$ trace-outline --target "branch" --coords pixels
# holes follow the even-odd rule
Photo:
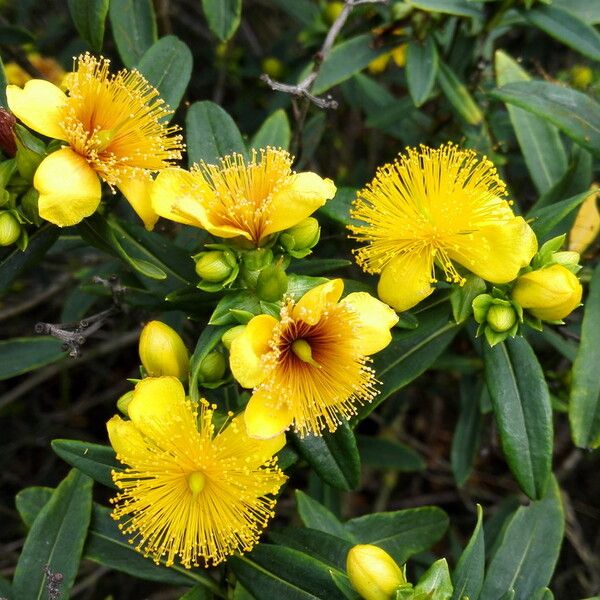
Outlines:
[[[388,0],[346,0],[342,10],[331,26],[320,49],[315,55],[314,65],[312,70],[307,77],[299,83],[295,85],[283,83],[272,79],[266,74],[262,74],[259,78],[263,81],[273,90],[291,94],[291,95],[304,98],[318,107],[324,109],[336,109],[339,104],[328,95],[324,98],[313,95],[311,91],[322,65],[332,49],[336,39],[353,9],[358,6],[369,4],[387,4]]]

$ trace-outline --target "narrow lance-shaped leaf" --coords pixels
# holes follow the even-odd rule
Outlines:
[[[440,61],[437,73],[438,81],[447,99],[462,119],[469,125],[479,125],[483,120],[483,114],[464,83],[460,80],[450,67]]]
[[[233,36],[239,25],[241,17],[242,4],[242,0],[202,0],[202,5],[210,30],[222,41],[227,41]]]
[[[484,533],[482,525],[482,518],[483,512],[481,506],[477,504],[477,523],[469,542],[460,557],[452,576],[454,587],[452,600],[461,600],[465,597],[472,599],[478,598],[484,580],[485,560],[485,546]]]
[[[340,538],[350,540],[352,539],[342,524],[333,513],[332,513],[324,506],[300,490],[296,490],[295,493],[298,512],[303,523],[306,527],[324,532]]]
[[[66,356],[60,340],[52,337],[40,336],[40,337],[8,339],[0,342],[0,381],[5,380],[58,361]]]
[[[408,88],[414,103],[417,107],[421,106],[428,98],[431,95],[436,79],[438,67],[438,55],[437,50],[433,36],[427,36],[422,43],[414,40],[409,43],[407,52],[406,73]]]

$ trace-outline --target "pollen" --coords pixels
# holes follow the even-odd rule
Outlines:
[[[75,151],[86,159],[92,168],[111,186],[115,186],[134,171],[137,176],[144,176],[167,167],[180,158],[183,145],[178,126],[167,125],[166,120],[173,112],[159,97],[159,92],[136,70],[122,70],[114,74],[109,73],[110,61],[104,58],[98,59],[86,53],[76,58],[74,71],[65,78],[68,96],[61,125],[65,133],[66,140]]]

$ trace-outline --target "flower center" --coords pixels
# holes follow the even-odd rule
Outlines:
[[[309,343],[304,339],[296,339],[291,345],[291,349],[294,354],[301,360],[306,363],[318,368],[322,367],[313,359],[312,354],[312,349]]]
[[[187,482],[190,490],[192,493],[193,497],[195,497],[204,489],[206,480],[204,475],[201,472],[197,471],[191,473],[187,478]]]

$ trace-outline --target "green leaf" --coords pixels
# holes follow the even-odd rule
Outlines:
[[[467,274],[465,277],[465,283],[461,286],[453,286],[449,298],[451,302],[453,317],[457,324],[463,323],[466,319],[470,317],[473,312],[472,302],[479,295],[485,292],[486,288],[484,280],[473,274]]]
[[[60,233],[60,228],[49,224],[42,227],[29,237],[29,243],[25,251],[16,248],[0,262],[0,296],[6,292],[13,281],[20,273],[29,267],[38,264],[48,250],[58,238]]]
[[[197,585],[189,590],[182,596],[178,600],[212,600],[213,596],[211,592],[207,588],[202,585]]]
[[[370,62],[384,52],[384,49],[373,50],[372,38],[371,34],[363,34],[344,41],[336,45],[329,54],[321,66],[313,87],[313,93],[319,95],[336,85],[346,80],[368,66]]]
[[[357,193],[357,189],[348,187],[338,187],[334,198],[325,203],[326,204],[319,209],[318,213],[326,217],[337,224],[343,227],[350,223],[350,212],[353,201],[356,197]]]
[[[374,467],[384,469],[389,469],[404,472],[411,472],[424,470],[426,466],[424,459],[415,451],[411,448],[394,440],[363,435],[357,435],[357,441],[362,463]]]
[[[56,338],[43,336],[34,337],[14,338],[0,341],[0,382],[58,361],[65,357],[66,353],[62,347],[62,342]]]
[[[291,133],[289,121],[286,112],[282,109],[278,109],[269,116],[262,124],[260,128],[253,137],[250,147],[256,149],[265,148],[269,146],[288,150],[291,138]]]
[[[198,384],[200,373],[200,367],[203,360],[220,342],[222,336],[229,327],[225,326],[216,326],[208,325],[203,331],[198,340],[194,352],[191,357],[190,362],[190,379],[189,392],[192,400],[197,401],[199,397]]]
[[[197,570],[191,570],[175,565],[168,568],[163,565],[157,565],[135,549],[134,545],[129,544],[126,536],[119,530],[117,522],[112,518],[110,509],[93,502],[91,520],[84,551],[84,558],[144,580],[153,581],[174,585],[185,586],[198,582],[212,590],[214,585],[207,576]],[[52,496],[53,489],[44,487],[31,487],[23,490],[16,496],[16,505],[20,515],[26,525],[30,527],[37,515]]]
[[[248,312],[257,315],[262,312],[259,299],[254,293],[246,290],[227,294],[217,303],[209,321],[209,325],[228,325],[233,326],[239,324],[238,320],[231,313],[232,310],[239,310]]]
[[[313,27],[320,21],[320,8],[310,0],[294,0],[293,2],[289,0],[271,0],[271,3],[287,13],[291,17],[304,27]]]
[[[408,509],[391,512],[383,512],[367,515],[349,520],[345,523],[345,527],[359,544],[372,544],[380,547],[387,551],[399,564],[403,564],[411,556],[417,553],[428,549],[444,535],[449,523],[448,517],[444,511],[437,507],[432,506],[413,509]]]
[[[51,442],[52,448],[55,453],[72,466],[77,468],[84,473],[96,481],[112,488],[116,488],[111,476],[111,470],[121,470],[124,466],[116,459],[116,455],[112,447],[76,440],[60,439],[56,439]]]
[[[334,433],[325,432],[322,436],[308,435],[303,438],[296,434],[292,434],[293,439],[300,454],[309,464],[323,481],[337,489],[346,490],[355,489],[360,483],[360,458],[355,437],[347,422],[343,421],[338,427]]]
[[[534,595],[533,600],[554,600],[554,596],[550,589],[546,587],[544,587],[537,591]],[[597,596],[597,600],[599,600]],[[594,599],[590,599],[588,600],[592,600]]]
[[[359,409],[359,418],[363,418],[388,397],[414,380],[433,364],[450,343],[460,328],[456,323],[449,321],[447,304],[423,311],[418,315],[419,327],[411,330],[392,330],[392,342],[383,350],[374,356],[374,361],[377,379],[382,382],[380,393],[372,403]]]
[[[56,489],[48,502],[37,515],[27,537],[14,574],[13,585],[15,598],[40,599],[47,597],[50,586],[48,573],[62,575],[59,585],[59,593],[54,597],[58,600],[67,599],[76,576],[90,519],[92,502],[92,480],[74,468]]]
[[[484,343],[485,375],[506,460],[521,489],[531,498],[541,498],[546,488],[551,468],[553,432],[551,403],[548,389],[543,372],[534,352],[524,338],[516,337],[491,347]]]
[[[482,526],[482,518],[483,512],[481,506],[477,504],[477,523],[469,542],[461,555],[454,571],[452,579],[454,586],[452,600],[462,600],[465,596],[474,600],[478,598],[483,584],[485,565],[485,549],[484,532]]]
[[[296,490],[295,493],[298,513],[304,525],[308,528],[324,532],[342,539],[352,540],[343,525],[334,514],[330,512],[327,508],[300,490]]]
[[[460,381],[460,410],[453,437],[451,451],[451,462],[453,474],[458,486],[464,485],[472,470],[478,451],[481,433],[482,417],[479,407],[479,398],[476,385],[472,378],[463,377]]]
[[[242,6],[242,0],[202,0],[202,6],[210,29],[220,40],[224,42],[230,39],[236,31],[240,23]]]
[[[483,120],[483,114],[465,85],[458,77],[451,68],[441,61],[439,61],[439,67],[437,73],[437,78],[441,88],[450,104],[451,104],[461,118],[469,125],[479,125]]]
[[[586,0],[553,0],[552,6],[564,9],[587,23],[592,25],[600,23],[600,4]]]
[[[189,109],[186,118],[186,128],[188,159],[190,165],[203,161],[210,164],[217,164],[219,159],[224,156],[235,152],[247,156],[245,145],[237,126],[228,113],[215,103],[208,101],[195,102]]]
[[[600,379],[598,375],[598,365],[600,365],[600,347],[598,343],[600,336],[600,264],[595,269],[591,280],[582,323],[581,340],[573,366],[571,394],[569,405],[569,417],[573,441],[578,446],[596,448],[600,445]]]
[[[104,36],[106,16],[109,8],[109,0],[69,0],[68,5],[70,13],[79,34],[91,47],[97,53],[101,51]]]
[[[267,544],[260,544],[247,556],[232,556],[228,563],[244,587],[257,598],[281,598],[287,600],[345,600],[345,597],[332,580],[330,574],[331,567],[295,549]]]
[[[478,18],[482,16],[482,8],[475,3],[467,0],[407,0],[407,3],[419,9],[431,12],[437,12],[459,16]]]
[[[7,82],[4,65],[2,60],[0,56],[0,106],[5,108],[8,106],[6,94],[6,90]]]
[[[29,31],[23,27],[10,25],[0,26],[0,44],[13,45],[36,44],[36,37]]]
[[[0,576],[0,595],[6,600],[13,600],[12,586],[8,580]]]
[[[532,9],[520,12],[527,21],[554,38],[593,60],[600,61],[600,34],[592,27],[568,11],[555,6],[539,5]]]
[[[546,206],[536,209],[532,209],[526,216],[533,219],[531,226],[539,241],[543,242],[551,238],[568,232],[570,228],[570,223],[565,221],[567,217],[577,208],[581,205],[592,192],[586,191],[571,198]],[[557,231],[557,226],[564,222],[565,224],[561,231]]]
[[[419,107],[428,99],[431,94],[436,81],[438,66],[438,55],[437,50],[433,36],[427,36],[422,43],[416,40],[409,42],[407,53],[406,71],[407,85],[415,106]]]
[[[479,600],[495,600],[512,588],[515,590],[514,600],[530,600],[534,592],[550,582],[559,553],[564,531],[564,517],[558,484],[552,476],[545,496],[539,501],[531,502],[529,506],[519,508],[509,522],[503,535],[502,542],[489,566]]]
[[[352,262],[346,259],[329,258],[315,259],[308,258],[293,262],[290,268],[295,274],[302,275],[321,275],[350,266]]]
[[[547,120],[597,157],[600,157],[600,105],[591,97],[567,87],[544,81],[528,81],[522,82],[510,83],[490,92],[491,96],[500,100],[520,107]]]
[[[557,129],[545,120],[531,113],[515,107],[509,104],[507,108],[512,124],[531,178],[540,194],[546,192],[561,179],[567,169],[567,157]],[[517,81],[527,81],[531,79],[527,72],[519,66],[517,62],[499,49],[495,55],[496,80],[498,87]]]
[[[152,0],[110,0],[109,17],[113,35],[120,56],[125,66],[131,68],[138,64],[143,55],[157,41],[157,27]]]
[[[192,54],[188,46],[174,35],[168,35],[160,39],[147,49],[138,64],[138,69],[159,92],[162,99],[174,110],[179,106],[191,77],[193,61]]]
[[[453,587],[446,559],[440,559],[432,564],[421,577],[418,583],[415,587],[414,592],[417,598],[419,594],[423,594],[432,600],[450,600],[453,592]]]

